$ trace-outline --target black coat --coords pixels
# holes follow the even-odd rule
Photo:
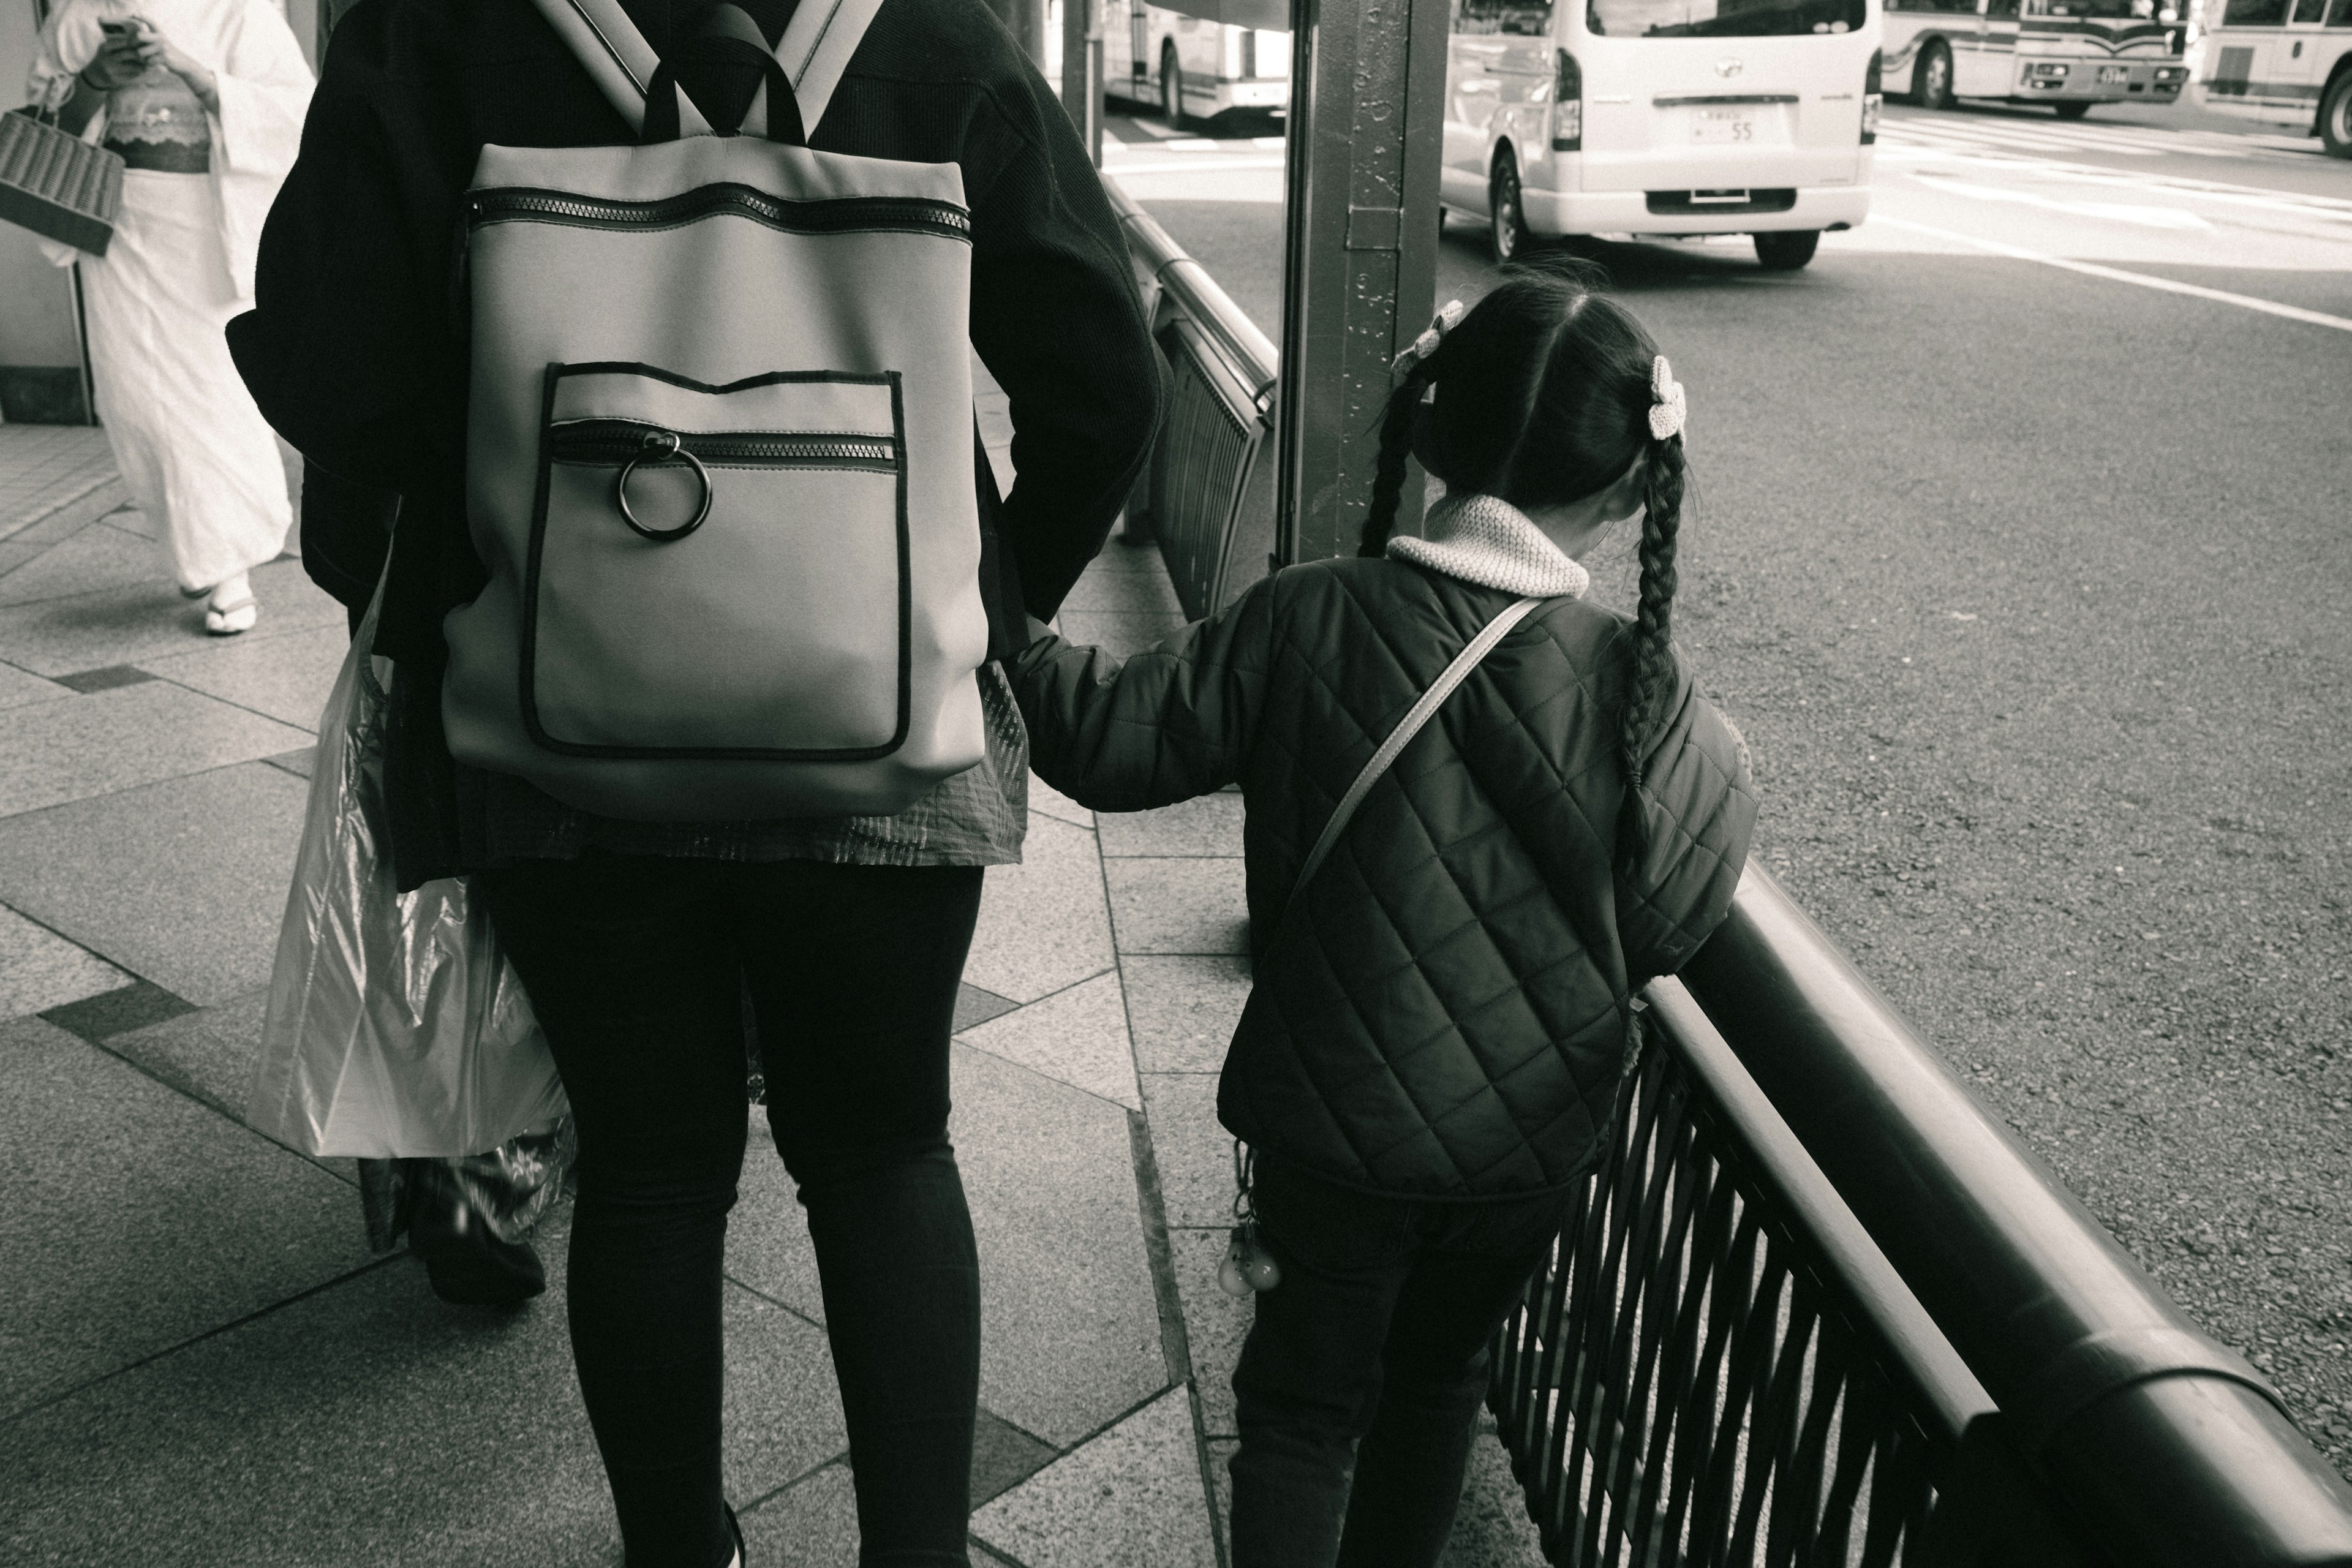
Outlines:
[[[255,309],[229,325],[231,350],[266,418],[310,461],[352,483],[402,497],[376,650],[400,666],[389,765],[394,855],[402,886],[457,869],[450,769],[438,722],[442,616],[478,594],[487,577],[468,539],[462,509],[468,356],[452,288],[460,201],[483,145],[555,146],[625,143],[635,137],[529,0],[362,0],[337,26],[293,168],[269,216],[261,242]],[[960,165],[973,219],[971,342],[1011,400],[1017,485],[1000,505],[985,481],[983,583],[997,654],[1019,648],[1022,608],[1049,617],[1107,535],[1138,473],[1159,415],[1160,375],[1116,219],[1063,108],[981,0],[887,0],[852,60],[811,145],[821,150]],[[326,515],[304,529],[323,586],[348,602],[381,542],[376,512],[353,507],[351,539]],[[667,0],[625,0],[658,48]],[[750,9],[773,37],[790,17],[792,0],[753,0]]]
[[[1625,786],[1617,738],[1626,693],[1630,623],[1579,598],[1549,600],[1502,639],[1382,775],[1291,911],[1300,862],[1364,763],[1457,653],[1514,595],[1392,560],[1344,559],[1293,567],[1262,582],[1221,614],[1125,662],[1048,638],[1026,650],[1014,679],[1039,776],[1083,805],[1110,812],[1167,805],[1239,782],[1246,801],[1246,878],[1255,978],[1220,1081],[1220,1120],[1236,1135],[1339,1184],[1393,1195],[1445,1200],[1506,1199],[1560,1186],[1582,1175],[1602,1147],[1625,1055],[1631,991],[1679,967],[1728,910],[1758,809],[1738,735],[1680,670],[1643,765],[1644,853],[1620,875],[1613,853]]]

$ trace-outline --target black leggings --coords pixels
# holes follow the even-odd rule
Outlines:
[[[963,1564],[979,1361],[979,1295],[975,1246],[948,1128],[948,1047],[959,980],[977,918],[983,874],[978,868],[760,864],[594,855],[483,872],[476,883],[544,1026],[578,1123],[578,1192],[569,1253],[569,1323],[581,1389],[611,1485],[630,1568],[713,1568],[730,1560],[719,1489],[723,1240],[745,1146],[747,1110],[741,992],[747,984],[758,1013],[772,1131],[808,1215],[855,1469],[863,1564]]]

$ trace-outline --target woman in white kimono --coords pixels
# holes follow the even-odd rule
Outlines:
[[[206,598],[205,630],[222,636],[246,631],[258,619],[247,573],[278,554],[292,520],[279,450],[233,364],[223,333],[227,320],[250,307],[256,253],[262,222],[294,157],[314,79],[275,0],[65,0],[47,23],[31,81],[36,102],[58,110],[62,125],[121,154],[127,164],[116,231],[103,258],[53,245],[45,247],[59,265],[81,261],[97,407],[129,491],[158,525],[184,595]]]

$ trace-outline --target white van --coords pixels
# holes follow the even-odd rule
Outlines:
[[[1498,258],[1509,258],[1529,236],[1752,234],[1760,263],[1777,270],[1801,267],[1813,257],[1821,231],[1851,228],[1867,215],[1879,97],[1880,0],[1454,0],[1441,195],[1444,208],[1486,218]]]

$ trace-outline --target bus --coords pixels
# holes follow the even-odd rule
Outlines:
[[[2352,0],[2207,0],[2199,87],[2206,108],[2322,139],[2326,152],[2338,158],[2352,158]]]
[[[1098,5],[1097,26],[1104,46],[1106,91],[1157,109],[1172,130],[1239,110],[1284,114],[1288,104],[1291,56],[1286,0],[1189,0],[1183,9],[1131,0],[1093,0]]]
[[[1822,231],[1848,229],[1866,217],[1879,109],[1880,0],[1455,0],[1449,50],[1440,200],[1444,210],[1485,218],[1497,259],[1509,259],[1530,236],[1748,234],[1767,269],[1801,268],[1813,257]]]
[[[2178,101],[2190,76],[2189,66],[2176,57],[2182,35],[2173,0],[1885,0],[1884,71],[1916,105],[1948,110],[1958,97],[1994,99],[2014,103],[2048,103],[2060,119],[2082,119],[2095,103]]]

